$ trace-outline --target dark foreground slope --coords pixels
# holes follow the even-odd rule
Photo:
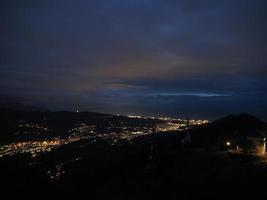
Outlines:
[[[48,153],[44,153],[37,157],[33,158],[25,154],[0,158],[1,195],[6,195],[10,198],[17,197],[31,199],[69,198],[78,199],[115,199],[119,200],[132,199],[223,199],[234,198],[238,199],[247,198],[257,199],[255,198],[267,199],[267,194],[265,190],[267,183],[267,163],[259,158],[247,156],[233,157],[225,151],[211,151],[193,147],[199,145],[203,147],[211,145],[217,138],[229,136],[238,130],[245,134],[249,134],[253,131],[266,124],[249,116],[241,115],[241,119],[235,116],[227,117],[202,128],[198,133],[195,128],[192,132],[192,146],[185,145],[182,140],[185,133],[161,133],[138,137],[128,142],[122,141],[113,146],[106,140],[99,140],[93,143],[88,138],[62,146]],[[194,134],[198,134],[205,139],[196,140]],[[215,140],[209,140],[210,134],[214,135]]]
[[[8,193],[10,197],[19,195],[19,197],[25,196],[29,199],[44,197],[43,198],[57,197],[62,198],[71,197],[77,199],[186,199],[201,199],[205,198],[222,199],[233,197],[238,198],[266,196],[265,187],[267,183],[267,170],[266,165],[255,159],[233,158],[229,157],[227,153],[223,152],[201,152],[182,145],[179,141],[180,136],[171,135],[166,135],[140,138],[131,144],[121,144],[118,146],[111,146],[104,141],[90,144],[85,140],[67,145],[48,154],[45,154],[34,160],[26,156],[9,158],[5,160],[1,160],[1,170],[2,194]],[[58,179],[51,179],[51,175],[56,176],[57,173],[61,173]],[[160,138],[164,137],[164,141],[162,144]],[[155,145],[151,149],[151,144]]]

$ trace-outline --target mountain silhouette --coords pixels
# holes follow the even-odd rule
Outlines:
[[[226,139],[236,137],[243,137],[241,138],[250,137],[263,137],[267,134],[266,130],[266,123],[259,119],[249,114],[243,113],[244,114],[233,115],[229,115],[225,117],[215,121],[209,124],[194,128],[190,131],[192,139],[193,144],[202,146],[206,146],[223,145]]]

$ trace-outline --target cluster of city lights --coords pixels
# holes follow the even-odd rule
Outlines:
[[[125,140],[130,141],[134,138],[145,135],[152,134],[156,132],[173,131],[181,131],[185,130],[191,126],[206,124],[208,123],[208,120],[188,120],[174,119],[166,117],[154,118],[156,117],[146,117],[136,116],[130,115],[129,118],[155,119],[159,119],[166,122],[153,126],[131,126],[121,121],[119,126],[115,125],[110,122],[103,130],[99,131],[95,125],[88,125],[84,123],[79,124],[73,128],[68,131],[68,136],[64,138],[57,137],[43,140],[44,141],[27,141],[7,144],[0,147],[0,157],[8,156],[12,156],[16,154],[23,153],[30,153],[32,157],[36,157],[38,155],[43,152],[48,152],[57,147],[81,140],[87,139],[89,143],[93,143],[102,140],[108,141],[112,145],[117,145],[120,141]],[[37,128],[42,129],[47,131],[49,128],[36,124],[32,124],[26,123],[22,126],[20,122],[20,127]],[[28,131],[31,133],[31,130]]]
[[[20,153],[29,153],[34,157],[39,154],[43,152],[47,152],[51,151],[51,149],[62,145],[63,143],[64,145],[64,141],[58,138],[54,138],[53,140],[35,141],[20,142],[4,145],[0,147],[0,157],[7,156],[11,156]]]

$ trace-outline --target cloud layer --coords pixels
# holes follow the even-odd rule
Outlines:
[[[117,0],[35,1],[31,0],[19,1],[13,1],[3,0],[0,9],[0,86],[2,99],[12,99],[29,104],[40,105],[56,109],[74,109],[78,107],[91,110],[127,113],[132,112],[153,113],[162,113],[174,115],[196,113],[202,116],[217,116],[229,112],[252,112],[261,116],[266,116],[262,108],[267,108],[267,80],[267,53],[267,26],[266,22],[267,16],[265,9],[267,5],[266,0],[215,0],[139,0],[131,1]],[[204,101],[202,108],[198,107],[200,101]],[[220,108],[221,103],[227,108]]]

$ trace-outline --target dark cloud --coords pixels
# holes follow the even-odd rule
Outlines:
[[[105,111],[126,113],[131,112],[176,114],[193,113],[205,116],[215,116],[229,112],[252,112],[264,117],[267,115],[260,108],[266,108],[267,90],[266,86],[267,70],[266,66],[267,62],[266,53],[267,15],[265,11],[267,4],[266,0],[202,0],[137,0],[133,1],[115,0],[61,1],[3,0],[0,7],[0,82],[1,96],[37,105],[43,105],[56,109],[73,109],[80,107],[97,111]],[[201,109],[197,106],[203,101]]]

